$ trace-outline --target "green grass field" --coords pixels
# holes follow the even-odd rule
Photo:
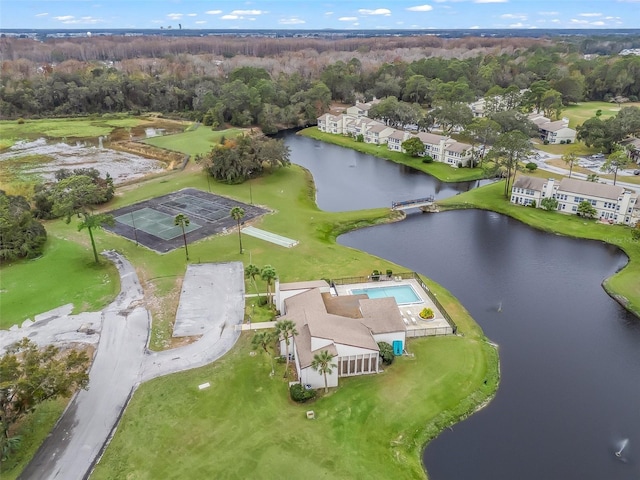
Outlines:
[[[562,116],[569,118],[569,126],[574,129],[588,119],[596,116],[596,112],[600,109],[601,113],[600,117],[602,120],[616,115],[621,108],[632,106],[640,107],[640,102],[630,103],[624,103],[619,106],[614,103],[598,101],[593,101],[591,102],[581,102],[575,105],[571,105],[562,111]]]
[[[389,151],[386,145],[377,145],[358,142],[344,135],[338,135],[321,132],[315,127],[310,127],[299,132],[300,134],[314,139],[344,147],[389,160],[401,164],[406,165],[433,176],[444,182],[455,182],[476,180],[484,177],[484,171],[480,168],[455,168],[440,162],[434,162],[430,164],[426,164],[422,162],[422,158],[415,158],[400,152]]]
[[[199,154],[201,155],[210,152],[213,145],[219,144],[223,137],[228,139],[240,135],[244,130],[235,128],[217,131],[213,131],[210,127],[201,126],[195,130],[177,134],[154,137],[148,139],[143,142],[158,147],[182,152],[194,156]]]
[[[13,144],[12,140],[31,138],[42,136],[53,138],[85,138],[109,135],[115,128],[127,128],[134,127],[142,123],[143,119],[126,116],[114,116],[51,119],[31,120],[25,120],[22,125],[16,121],[0,121],[0,127],[4,140],[1,146],[7,148]]]
[[[36,259],[19,261],[3,266],[0,272],[0,288],[2,292],[2,302],[0,320],[0,328],[6,329],[38,314],[68,303],[74,303],[74,313],[98,310],[112,300],[119,291],[119,279],[116,268],[110,263],[104,262],[96,266],[93,262],[93,258],[90,248],[55,236],[50,231],[44,254]]]
[[[491,396],[498,382],[497,352],[470,328],[464,337],[446,337],[411,340],[406,347],[416,357],[401,357],[382,374],[341,379],[340,387],[311,403],[299,405],[289,401],[281,364],[274,377],[269,377],[270,363],[264,352],[250,357],[250,334],[245,332],[232,352],[213,365],[153,381],[140,387],[127,410],[113,440],[92,476],[95,480],[130,478],[226,478],[231,479],[266,478],[390,478],[407,479],[424,478],[421,462],[421,452],[425,442],[444,428],[472,411]],[[305,411],[313,409],[317,419],[307,421]],[[197,385],[210,381],[211,388],[199,392]],[[462,325],[474,324],[467,313]]]
[[[612,295],[620,299],[629,310],[640,316],[640,261],[640,242],[631,240],[631,228],[626,226],[600,224],[593,220],[588,220],[572,215],[565,215],[558,212],[549,212],[539,209],[511,204],[503,195],[504,182],[498,182],[437,202],[441,207],[450,209],[461,208],[479,208],[493,211],[507,215],[541,230],[557,233],[573,237],[598,240],[617,246],[629,257],[629,263],[620,271],[604,281],[603,286]]]

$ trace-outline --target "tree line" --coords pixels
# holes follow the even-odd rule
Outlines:
[[[345,59],[298,54],[293,57],[252,57],[247,54],[231,60],[211,55],[174,55],[159,51],[157,56],[112,62],[67,60],[60,63],[44,63],[23,59],[3,61],[0,91],[0,115],[7,118],[99,114],[106,112],[138,112],[152,111],[177,114],[214,126],[225,124],[240,126],[259,125],[268,134],[280,129],[313,124],[316,118],[327,111],[332,100],[351,104],[356,100],[391,97],[410,103],[430,107],[437,101],[447,97],[466,102],[501,92],[514,92],[543,85],[548,97],[535,99],[538,104],[544,103],[550,113],[558,106],[585,100],[613,100],[620,97],[636,102],[640,96],[640,56],[601,56],[589,59],[560,43],[535,41],[525,48],[505,49],[503,42],[498,49],[469,50],[458,58],[447,58],[451,51],[439,52],[440,56],[429,56],[426,49],[399,50],[397,58],[390,57],[388,52],[361,50],[346,53]],[[378,39],[382,49],[387,41]]]

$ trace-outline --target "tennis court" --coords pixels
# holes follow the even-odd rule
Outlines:
[[[229,198],[189,188],[132,205],[111,212],[115,220],[114,226],[105,226],[106,229],[161,253],[165,253],[184,245],[181,226],[175,225],[175,217],[179,214],[185,215],[189,220],[189,225],[184,227],[188,244],[237,226],[236,222],[230,215],[231,209],[237,206],[245,210],[244,222],[255,219],[268,211],[253,205],[249,205]]]

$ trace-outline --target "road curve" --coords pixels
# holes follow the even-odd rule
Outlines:
[[[144,304],[144,295],[134,268],[125,258],[115,252],[104,252],[105,256],[116,264],[121,278],[121,291],[115,300],[102,311],[102,327],[99,342],[89,376],[89,389],[81,391],[74,397],[54,428],[20,476],[20,480],[79,480],[88,478],[95,464],[109,440],[129,400],[140,383],[149,379],[211,363],[231,349],[240,335],[234,325],[242,323],[243,295],[237,298],[237,290],[229,304],[231,308],[196,342],[174,350],[156,353],[147,350],[150,321],[150,315]]]

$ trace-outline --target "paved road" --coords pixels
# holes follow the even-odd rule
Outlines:
[[[546,163],[548,160],[561,158],[561,155],[553,154],[549,154],[539,150],[537,150],[541,158],[536,159],[531,159],[532,162],[536,163],[541,170],[549,171],[555,173],[566,176],[569,174],[569,170],[564,168],[554,166]],[[619,171],[616,185],[636,191],[640,191],[640,185],[635,184],[622,181],[620,180],[626,176],[631,176],[633,169],[620,172]],[[579,172],[572,172],[572,178],[576,178],[586,180],[588,175]],[[600,178],[598,181],[602,183],[613,184],[613,180]],[[604,173],[598,170],[593,170],[593,173],[600,175]]]
[[[242,322],[244,307],[242,292],[244,288],[242,272],[227,283],[232,287],[228,290],[230,309],[218,319],[216,324],[197,341],[185,347],[164,352],[152,353],[146,350],[151,316],[144,305],[143,292],[134,269],[128,261],[114,252],[106,252],[105,256],[115,263],[121,276],[121,291],[116,300],[102,312],[102,329],[94,361],[90,371],[89,389],[81,391],[76,395],[59,421],[19,478],[25,480],[79,480],[87,478],[115,428],[132,394],[141,382],[163,375],[207,364],[217,359],[232,348],[240,334],[235,327]],[[225,302],[227,295],[220,295],[219,301]],[[242,281],[242,287],[238,291],[237,284]],[[37,323],[27,328],[37,328]]]

